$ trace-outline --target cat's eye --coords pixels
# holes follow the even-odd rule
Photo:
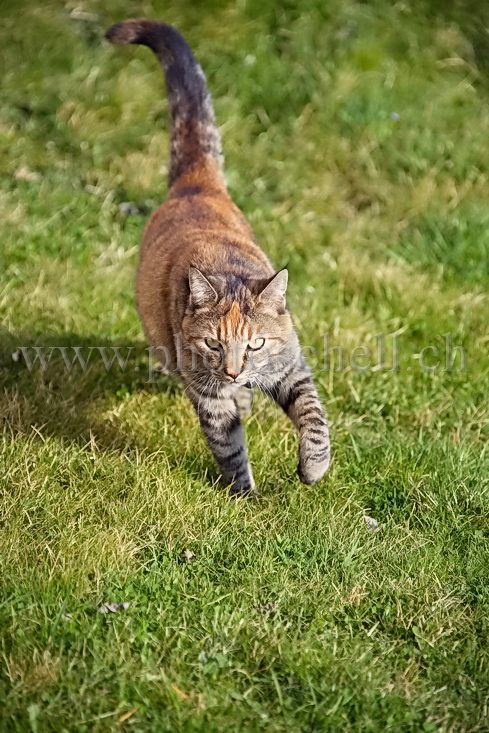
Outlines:
[[[248,344],[248,348],[252,350],[258,350],[262,348],[265,342],[265,338],[259,338],[251,340]]]
[[[211,338],[206,338],[205,341],[206,345],[210,348],[216,350],[220,349],[220,343],[218,340]]]

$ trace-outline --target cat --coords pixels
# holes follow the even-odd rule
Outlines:
[[[165,73],[169,100],[171,141],[168,198],[151,216],[143,235],[136,285],[138,311],[148,343],[165,358],[167,368],[178,372],[197,415],[224,482],[233,495],[242,496],[254,492],[255,484],[245,445],[241,417],[249,411],[252,387],[257,387],[280,404],[299,432],[299,477],[304,484],[316,484],[328,470],[330,459],[329,426],[286,306],[287,269],[276,272],[260,248],[245,217],[229,197],[223,177],[221,141],[205,76],[184,38],[172,26],[143,18],[117,23],[108,30],[105,37],[114,44],[141,44],[149,47],[159,59]]]

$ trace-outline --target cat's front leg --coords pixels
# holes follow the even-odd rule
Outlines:
[[[235,397],[234,397],[239,417],[242,418],[247,417],[251,415],[252,409],[253,394],[251,388],[244,387],[240,387],[237,391]]]
[[[189,385],[186,391],[193,404],[210,448],[213,454],[225,484],[230,485],[232,493],[236,495],[245,495],[254,490],[254,482],[251,468],[249,464],[244,439],[244,431],[239,417],[236,403],[234,397],[217,397],[200,393]]]
[[[329,468],[330,460],[330,445],[328,423],[308,366],[302,358],[296,367],[270,391],[275,400],[287,414],[299,432],[299,458],[298,473],[302,482],[311,485],[317,483],[324,475]]]

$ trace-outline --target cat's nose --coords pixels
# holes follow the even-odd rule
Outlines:
[[[239,376],[239,372],[234,371],[234,370],[229,368],[225,368],[225,370],[224,370],[226,374],[235,380],[236,380],[237,376]]]

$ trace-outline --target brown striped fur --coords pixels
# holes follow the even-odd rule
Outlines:
[[[247,458],[240,416],[250,404],[249,389],[256,385],[283,407],[300,432],[299,475],[306,483],[316,483],[329,466],[329,440],[327,423],[285,303],[287,271],[276,272],[256,241],[248,223],[229,196],[221,172],[221,144],[204,75],[186,42],[172,26],[144,19],[121,22],[107,31],[107,38],[115,43],[137,43],[149,46],[159,58],[166,74],[171,117],[170,186],[167,200],[151,216],[143,236],[137,279],[137,308],[148,340],[168,368],[179,371],[225,482],[230,485],[234,493],[246,494],[255,487]]]

